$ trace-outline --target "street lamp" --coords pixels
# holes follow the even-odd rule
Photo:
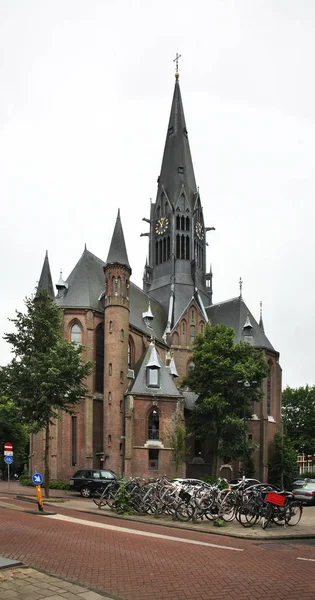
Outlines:
[[[244,392],[243,411],[243,450],[242,471],[242,476],[244,480],[245,478],[245,471],[246,449],[246,395]],[[244,380],[239,380],[241,381],[237,381],[238,384],[243,385],[246,390],[248,390],[252,385],[256,385],[258,381],[253,381],[249,382],[248,380],[242,381]]]

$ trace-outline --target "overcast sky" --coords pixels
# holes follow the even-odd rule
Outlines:
[[[23,298],[32,295],[39,277],[47,248],[54,284],[61,268],[66,279],[80,257],[86,243],[89,250],[105,261],[119,207],[134,284],[141,286],[149,238],[139,236],[149,228],[141,219],[149,216],[150,197],[154,202],[175,80],[173,57],[180,52],[180,83],[196,179],[201,194],[206,226],[215,226],[217,230],[208,234],[207,268],[213,264],[214,303],[239,295],[239,277],[243,277],[243,298],[257,319],[261,300],[266,335],[280,354],[284,386],[315,385],[314,344],[315,335],[314,282],[315,239],[314,234],[315,87],[314,80],[315,35],[315,1],[307,0],[0,0],[0,265],[1,288],[0,305],[0,365],[11,360],[10,348],[1,336],[12,328],[7,319],[23,307]]]

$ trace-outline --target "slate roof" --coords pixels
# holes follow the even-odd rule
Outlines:
[[[213,305],[205,309],[212,325],[223,324],[234,329],[235,335],[235,343],[242,341],[244,341],[243,328],[249,315],[250,322],[252,327],[252,345],[257,348],[268,349],[275,352],[275,350],[265,334],[248,308],[242,298],[239,297],[220,303]]]
[[[179,195],[184,184],[192,208],[193,208],[197,191],[192,160],[190,150],[180,89],[178,78],[177,77],[175,84],[170,116],[163,155],[161,170],[158,182],[158,197],[163,184],[171,202],[175,202]]]
[[[115,226],[107,259],[106,264],[118,264],[126,266],[131,270],[129,263],[125,242],[121,221],[120,216],[120,211],[118,208],[118,213]]]
[[[52,280],[49,262],[47,250],[46,253],[41,273],[39,281],[37,286],[37,290],[36,295],[41,291],[46,290],[51,299],[55,298],[54,288]]]
[[[154,343],[151,342],[140,365],[139,369],[134,382],[128,393],[140,395],[160,396],[177,396],[181,399],[182,395],[177,388],[174,382],[173,377],[170,373],[168,368],[164,365],[157,353]],[[160,384],[159,388],[147,387],[146,369],[149,364],[155,364],[159,362],[160,374]]]
[[[105,280],[103,268],[106,264],[85,248],[82,255],[66,281],[68,285],[68,289],[63,297],[57,298],[58,305],[63,308],[89,308],[97,310],[102,310],[99,298],[104,289]]]

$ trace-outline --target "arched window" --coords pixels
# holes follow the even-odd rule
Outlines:
[[[272,374],[273,366],[272,361],[268,361],[268,365],[269,369],[267,377],[267,415],[271,417],[271,410],[272,390]]]
[[[187,368],[187,375],[191,374],[192,372],[195,368],[195,363],[193,361],[189,361]]]
[[[190,340],[192,343],[195,339],[195,327],[196,326],[192,325],[190,327]]]
[[[132,369],[135,363],[135,349],[134,342],[132,338],[133,337],[129,337],[128,346],[128,368],[131,369]]]
[[[156,408],[153,408],[149,414],[148,421],[148,439],[151,440],[158,440],[159,438],[159,416],[158,412]]]
[[[95,344],[96,346],[96,361],[95,382],[95,391],[99,393],[103,393],[104,387],[104,328],[101,324],[96,330],[95,336],[96,340]]]
[[[109,374],[111,377],[112,373],[112,363],[109,363]]]
[[[124,331],[122,328],[120,332],[120,338],[122,342],[124,339]]]
[[[82,342],[82,331],[80,326],[76,323],[71,327],[70,336],[70,338],[72,342],[74,342],[78,344],[81,344]]]
[[[112,400],[112,394],[110,390],[108,393],[108,404],[111,404]]]
[[[109,331],[112,332],[113,328],[113,322],[111,321],[109,321]]]

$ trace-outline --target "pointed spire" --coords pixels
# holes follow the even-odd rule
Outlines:
[[[260,316],[259,325],[263,332],[264,332],[264,327],[262,315],[262,301],[260,301]]]
[[[123,231],[120,216],[120,209],[118,209],[118,213],[114,230],[109,251],[106,263],[106,265],[111,264],[120,264],[127,267],[131,273],[131,268],[129,264]]]
[[[184,183],[186,193],[192,207],[193,207],[197,190],[189,144],[181,95],[178,77],[176,77],[175,86],[170,115],[160,175],[158,180],[159,184],[158,191],[158,196],[163,185],[171,202],[175,203],[180,194]]]
[[[62,270],[60,270],[60,276],[58,281],[56,285],[56,287],[58,291],[58,298],[63,297],[68,289],[68,287],[69,287],[67,282],[63,280],[62,274]]]
[[[53,284],[51,274],[48,256],[48,252],[46,249],[46,253],[43,265],[42,270],[38,284],[36,294],[37,297],[40,291],[46,290],[50,298],[54,299],[55,297]]]
[[[239,279],[239,285],[240,293],[239,298],[242,299],[242,292],[243,282],[241,276]]]

